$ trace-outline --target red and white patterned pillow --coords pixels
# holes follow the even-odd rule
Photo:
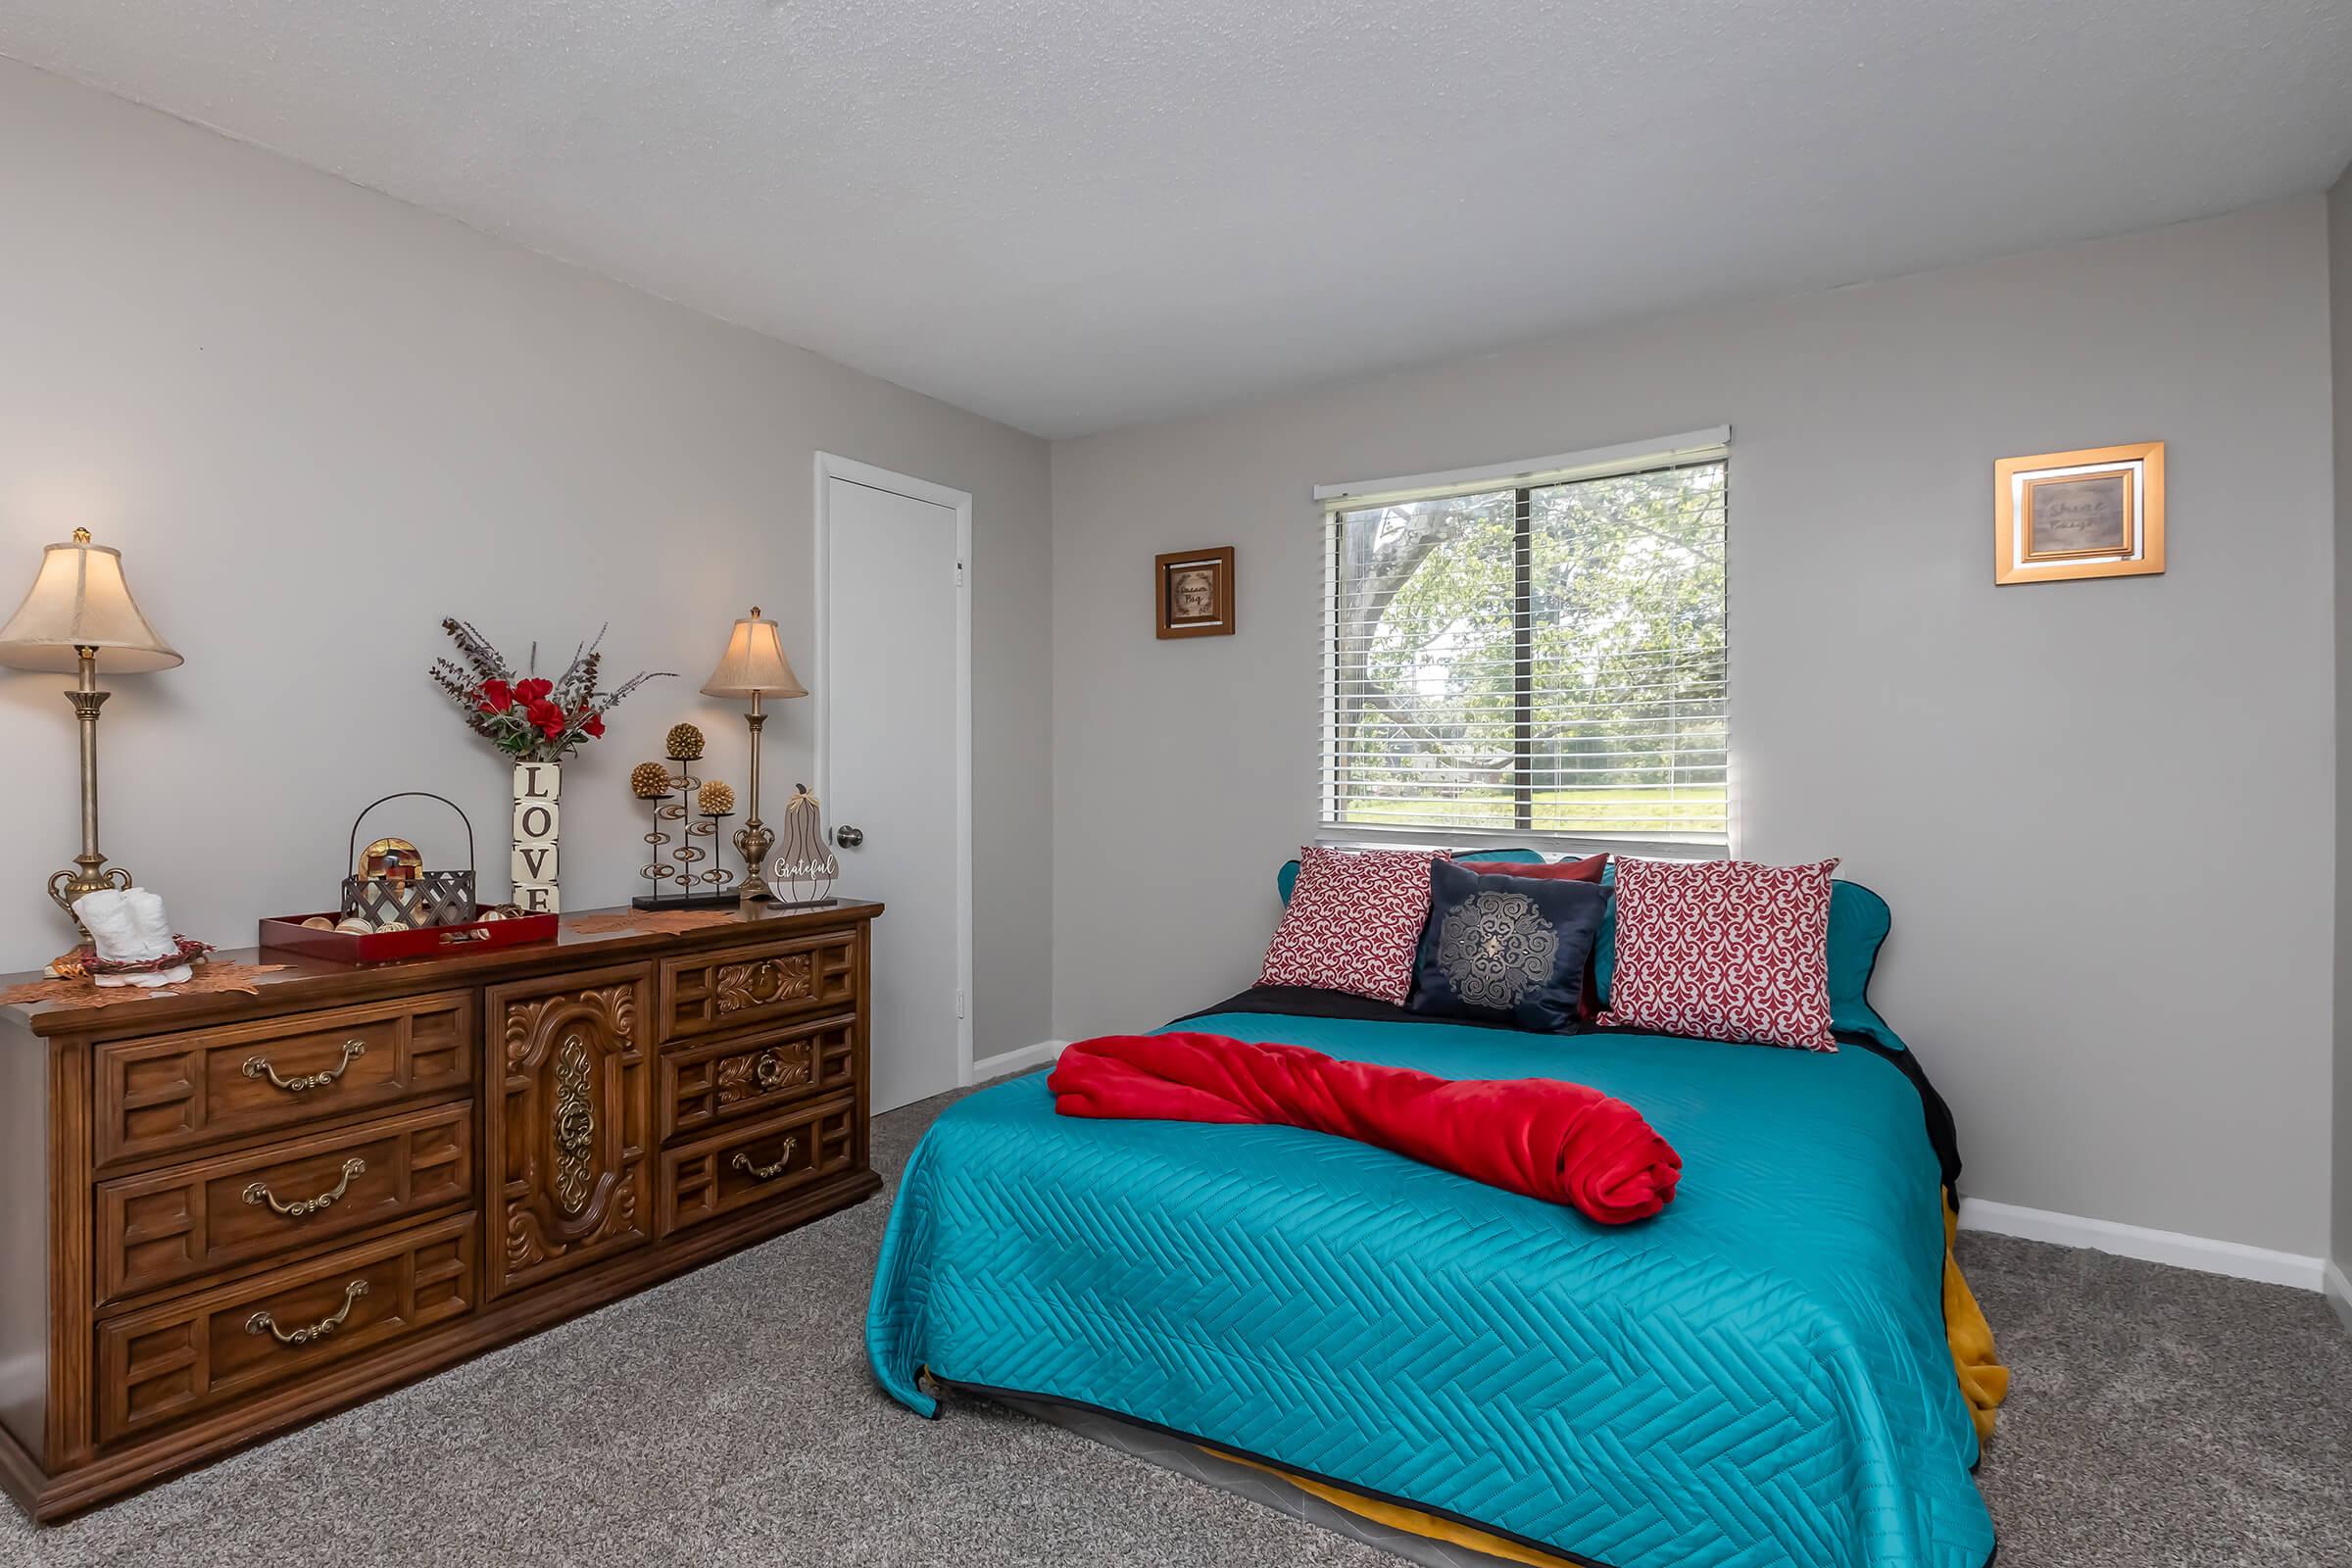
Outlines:
[[[1417,948],[1431,908],[1430,863],[1440,855],[1430,852],[1387,851],[1342,851],[1310,846],[1300,849],[1299,871],[1290,904],[1267,949],[1258,984],[1295,985],[1348,992],[1402,1004],[1411,992]]]
[[[1836,1052],[1828,988],[1827,939],[1834,860],[1780,868],[1744,861],[1668,862],[1620,858],[1616,869],[1614,968],[1608,1005],[1597,1024],[1728,1041]]]

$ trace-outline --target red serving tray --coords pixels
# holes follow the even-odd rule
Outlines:
[[[555,940],[561,919],[552,912],[458,925],[363,934],[308,927],[300,923],[307,918],[339,918],[330,910],[318,915],[288,915],[259,921],[259,947],[296,952],[329,961],[354,964],[412,958],[462,950],[491,949]]]

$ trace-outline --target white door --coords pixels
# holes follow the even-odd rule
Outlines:
[[[835,838],[841,895],[880,900],[889,906],[872,927],[870,1065],[873,1108],[880,1112],[955,1088],[969,1078],[968,624],[965,587],[970,497],[822,454],[817,458],[820,634],[818,763],[824,819]]]

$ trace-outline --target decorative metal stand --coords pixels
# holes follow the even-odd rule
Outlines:
[[[651,807],[651,827],[642,839],[650,846],[651,861],[639,869],[639,875],[654,885],[654,894],[633,898],[631,906],[647,908],[660,906],[663,901],[660,897],[661,885],[675,874],[673,866],[664,858],[662,847],[672,842],[670,835],[663,830],[667,804],[675,798],[673,793],[655,796],[641,796]]]
[[[720,822],[733,813],[708,813],[697,809],[697,792],[703,781],[691,773],[691,762],[680,761],[677,772],[670,777],[671,794],[651,798],[653,826],[643,839],[652,847],[652,860],[638,874],[654,884],[654,891],[631,899],[632,908],[724,908],[738,905],[740,896],[728,887],[731,875],[714,864],[710,869],[696,869],[713,855],[704,844],[715,841]],[[666,830],[667,824],[683,824],[675,838]],[[677,889],[673,897],[667,890],[672,883]],[[676,845],[664,854],[663,846]]]
[[[692,884],[705,890],[688,901],[688,907],[728,907],[740,902],[731,889],[732,875],[715,863],[715,849],[698,854],[698,858],[709,858],[714,859],[711,868],[692,873]],[[714,844],[722,822],[732,816],[732,812],[714,813],[698,811],[696,819],[688,829],[689,836],[709,839]]]

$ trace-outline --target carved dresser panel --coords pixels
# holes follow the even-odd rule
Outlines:
[[[0,1006],[0,1484],[36,1520],[61,1518],[424,1375],[862,1200],[876,1191],[868,1135],[868,928],[880,905],[848,901],[805,911],[764,908],[687,930],[626,930],[617,910],[568,916],[558,942],[355,969],[271,951],[222,954],[221,960],[274,965],[253,992]]]
[[[649,970],[643,966],[491,988],[487,1009],[499,1081],[489,1100],[488,1141],[497,1187],[485,1297],[498,1298],[651,1239],[648,1149],[650,1052],[646,1039]]]

